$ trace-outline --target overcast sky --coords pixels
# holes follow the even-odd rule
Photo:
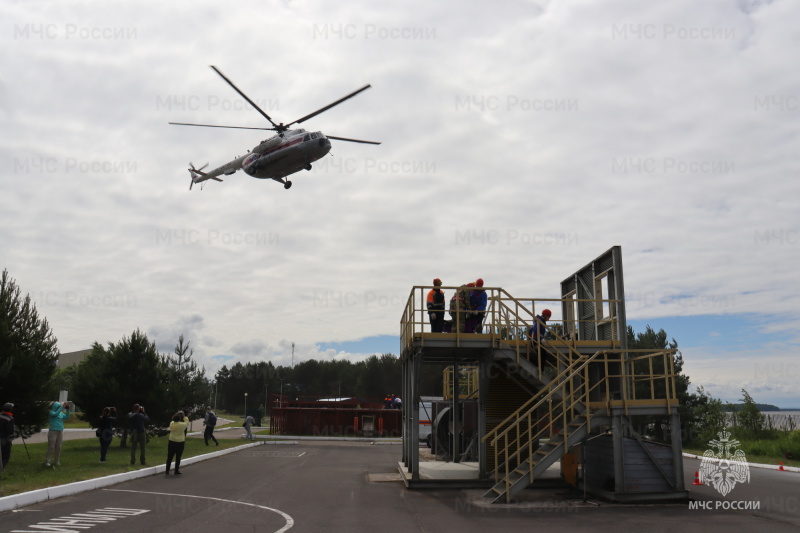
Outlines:
[[[149,2],[6,1],[2,5],[0,104],[4,127],[0,131],[0,261],[48,319],[63,353],[118,340],[140,327],[168,353],[181,333],[191,341],[196,359],[212,374],[224,364],[270,359],[276,365],[289,365],[294,341],[295,360],[343,358],[359,360],[375,352],[398,352],[399,320],[410,289],[439,277],[453,286],[481,277],[519,297],[558,298],[560,280],[614,245],[622,245],[629,321],[639,332],[648,324],[678,340],[691,381],[724,400],[738,400],[744,387],[758,401],[799,408],[800,242],[797,121],[800,116],[800,72],[797,68],[799,3],[785,0],[634,1],[344,2],[270,0],[254,2]],[[370,82],[373,88],[302,125],[331,135],[383,141],[380,147],[333,141],[332,155],[293,177],[293,188],[238,173],[189,192],[188,164],[218,166],[256,146],[269,132],[169,126],[168,121],[263,127],[269,125],[208,67],[215,65],[278,122],[291,122]]]

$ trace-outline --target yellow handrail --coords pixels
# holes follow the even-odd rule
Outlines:
[[[533,481],[533,458],[540,439],[546,437],[550,439],[560,433],[566,445],[571,433],[569,424],[583,416],[582,422],[588,424],[595,413],[589,407],[589,399],[595,391],[604,389],[600,395],[606,398],[604,403],[607,407],[611,402],[611,380],[619,379],[623,388],[621,401],[626,410],[630,399],[635,402],[644,398],[636,398],[636,383],[645,383],[646,399],[653,400],[664,399],[666,405],[674,404],[677,400],[674,382],[674,350],[625,350],[600,351],[588,357],[584,356],[554,379],[540,392],[483,437],[494,447],[495,470],[494,477],[498,481],[502,471],[508,492],[511,482],[509,475],[513,463],[529,462],[529,481]],[[588,370],[591,363],[599,363],[604,365],[603,377],[591,382]],[[629,377],[634,384],[630,397],[624,390]],[[644,361],[647,365],[647,374],[638,373],[637,367]],[[658,366],[658,357],[663,365],[664,373],[655,372],[654,366]],[[629,352],[643,354],[624,359]],[[655,385],[658,380],[664,380],[663,389]],[[611,372],[614,364],[620,368],[619,373]],[[538,423],[541,427],[534,433],[533,428]],[[546,414],[538,413],[546,406]]]

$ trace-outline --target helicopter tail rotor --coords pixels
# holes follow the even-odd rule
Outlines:
[[[192,186],[199,181],[204,181],[208,178],[203,178],[207,175],[201,171],[209,165],[207,163],[198,169],[194,167],[193,162],[189,162],[190,167],[188,170],[190,173],[191,180],[190,183],[190,190],[192,190]],[[202,178],[204,179],[197,179]]]

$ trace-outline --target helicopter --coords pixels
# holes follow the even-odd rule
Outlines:
[[[191,180],[189,190],[194,184],[212,180],[222,182],[221,175],[232,175],[240,169],[252,177],[260,179],[270,179],[283,183],[285,189],[289,189],[293,183],[285,178],[301,170],[311,170],[311,164],[328,154],[331,149],[330,139],[359,143],[379,145],[379,142],[326,135],[319,131],[311,132],[301,128],[289,129],[292,125],[299,124],[322,113],[370,88],[369,84],[347,95],[332,103],[288,124],[276,123],[217,68],[211,64],[212,69],[267,120],[273,127],[266,128],[168,122],[174,125],[275,131],[276,135],[262,141],[245,155],[236,158],[213,170],[207,172],[203,171],[209,163],[197,169],[190,161],[189,169]]]

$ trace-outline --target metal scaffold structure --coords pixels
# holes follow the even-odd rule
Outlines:
[[[486,498],[493,502],[510,502],[525,489],[535,484],[550,467],[560,460],[564,479],[584,490],[613,501],[669,500],[687,498],[683,477],[681,437],[674,364],[675,350],[634,350],[628,349],[621,248],[616,245],[560,282],[560,299],[517,298],[498,287],[486,287],[488,306],[481,326],[474,329],[469,319],[470,310],[451,309],[450,332],[431,332],[425,297],[431,286],[413,286],[401,320],[401,357],[403,372],[403,456],[399,467],[408,488],[487,487]],[[469,462],[470,477],[444,480],[426,474],[432,463],[420,460],[419,434],[420,376],[429,365],[448,366],[445,399],[449,404],[447,458],[451,463]],[[669,446],[644,439],[641,420],[660,415],[669,421],[671,440]],[[541,314],[545,308],[554,310],[552,320],[543,321]],[[464,287],[442,287],[450,296]],[[465,416],[472,417],[465,432]],[[475,408],[464,409],[469,401]]]

